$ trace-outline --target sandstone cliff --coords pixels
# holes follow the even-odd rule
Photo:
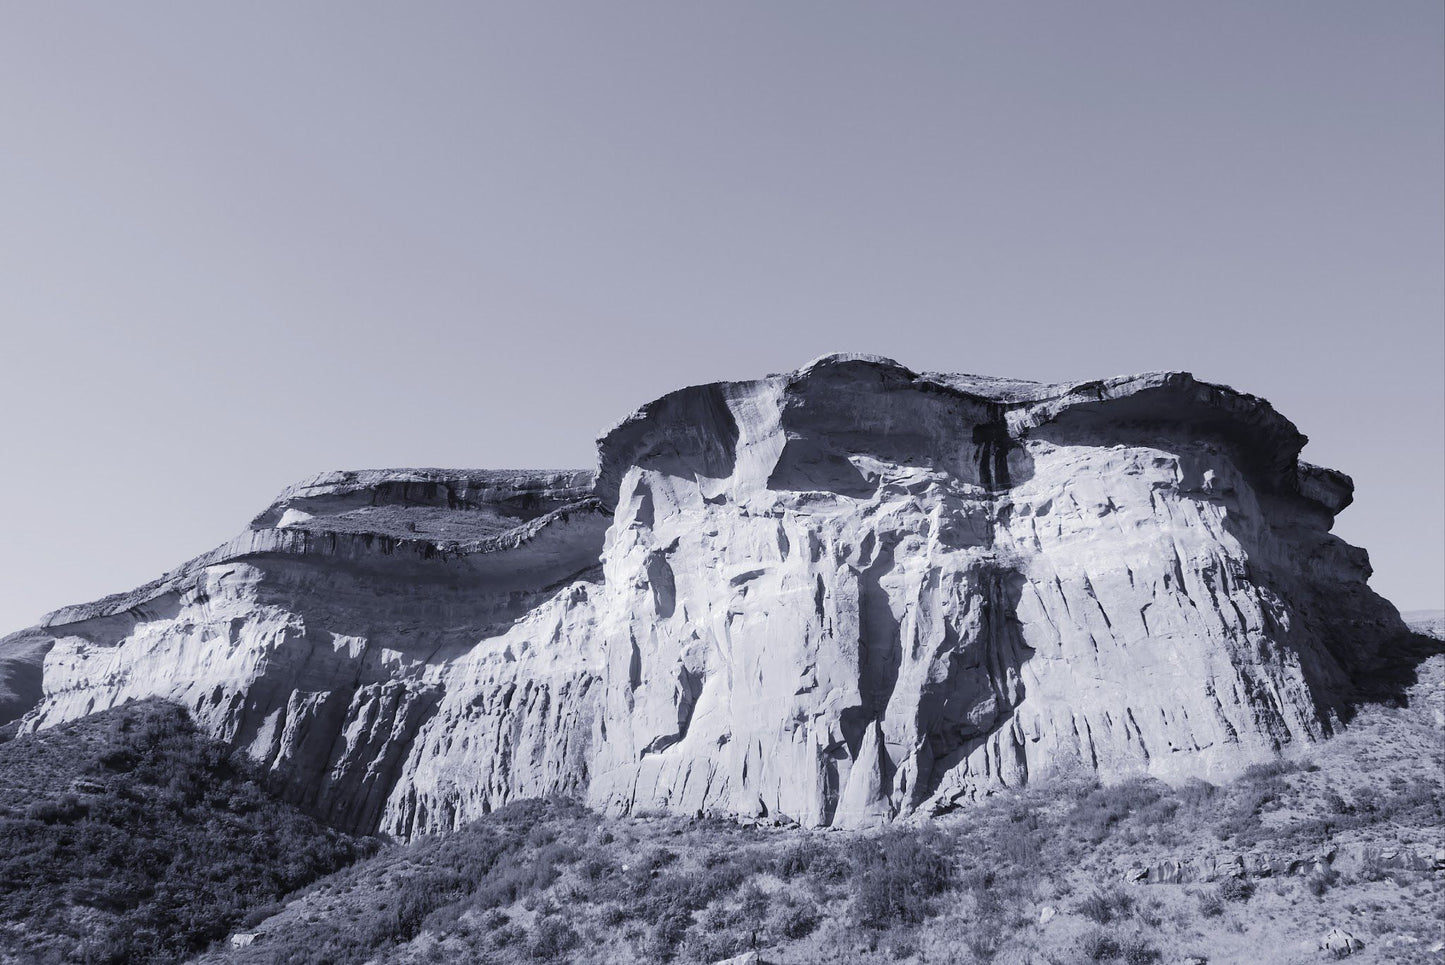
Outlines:
[[[22,639],[44,653],[43,693],[21,725],[34,729],[147,695],[180,700],[214,733],[268,763],[295,799],[347,826],[405,835],[452,827],[513,798],[565,791],[616,813],[656,808],[790,818],[806,825],[860,825],[942,810],[1056,767],[1090,766],[1107,777],[1146,772],[1168,779],[1226,777],[1294,742],[1322,739],[1340,725],[1356,687],[1408,632],[1393,607],[1367,589],[1368,557],[1328,532],[1353,493],[1349,477],[1299,460],[1305,437],[1263,400],[1175,372],[1063,385],[913,372],[885,358],[830,355],[790,374],[682,389],[640,408],[600,439],[597,473],[398,471],[325,474],[288,490],[237,539],[134,592],[54,613]]]

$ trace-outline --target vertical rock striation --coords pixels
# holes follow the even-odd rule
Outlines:
[[[45,662],[44,697],[23,723],[31,729],[101,710],[132,698],[161,696],[186,705],[208,730],[270,766],[287,796],[347,828],[375,828],[418,730],[437,710],[443,673],[477,646],[478,639],[501,631],[572,580],[595,568],[608,518],[590,494],[591,473],[421,471],[326,473],[288,490],[237,538],[140,590],[51,614],[38,631],[54,640]]]
[[[651,808],[786,817],[807,825],[864,825],[943,809],[1056,768],[1085,765],[1105,775],[1224,778],[1294,742],[1320,740],[1342,724],[1357,688],[1409,633],[1392,607],[1367,589],[1368,557],[1328,532],[1352,495],[1349,477],[1298,460],[1306,437],[1262,400],[1176,372],[1062,385],[915,372],[876,356],[828,356],[786,376],[681,389],[641,408],[601,438],[597,474],[404,471],[327,474],[288,490],[237,539],[134,593],[59,612],[22,639],[46,647],[42,698],[22,723],[35,728],[146,695],[184,702],[209,729],[269,764],[292,797],[345,825],[404,836],[452,827],[514,798],[562,791],[618,813]]]

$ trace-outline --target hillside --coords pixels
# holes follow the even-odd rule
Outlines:
[[[182,710],[159,702],[132,704],[0,744],[0,962],[173,962],[194,954],[206,962],[712,962],[756,949],[772,962],[1216,962],[1304,963],[1321,960],[1320,942],[1338,928],[1355,938],[1357,962],[1435,962],[1444,941],[1445,656],[1435,655],[1402,674],[1403,690],[1357,708],[1343,733],[1219,786],[1193,780],[1174,787],[1143,777],[1104,787],[1084,770],[1054,775],[938,817],[870,830],[810,830],[769,822],[651,816],[611,819],[564,800],[517,802],[447,835],[382,846],[331,831],[269,796],[254,765],[201,736]]]
[[[1145,777],[1106,787],[1084,774],[1056,776],[938,819],[872,831],[818,831],[671,817],[607,819],[565,802],[513,804],[452,834],[394,847],[324,880],[246,933],[247,948],[217,950],[202,960],[215,963],[634,962],[713,962],[756,949],[766,963],[998,962],[1063,965],[1087,961],[1285,965],[1328,960],[1319,943],[1339,928],[1358,942],[1352,961],[1437,963],[1445,946],[1445,752],[1445,656],[1426,660],[1403,699],[1361,707],[1344,735],[1219,787],[1195,780],[1174,788]]]
[[[159,963],[179,960],[236,927],[248,912],[368,853],[372,844],[328,829],[268,795],[247,759],[202,736],[182,709],[158,702],[132,704],[0,744],[0,960],[11,962]]]

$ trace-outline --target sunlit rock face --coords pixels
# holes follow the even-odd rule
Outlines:
[[[1355,687],[1407,632],[1393,608],[1367,589],[1368,558],[1328,533],[1352,493],[1348,477],[1298,461],[1304,437],[1264,401],[1175,373],[1063,385],[915,373],[885,358],[831,355],[788,375],[682,389],[641,408],[600,439],[597,473],[332,473],[287,491],[242,537],[136,593],[51,615],[41,702],[23,722],[37,728],[138,696],[165,695],[186,703],[211,730],[271,765],[294,797],[345,825],[404,836],[450,828],[517,797],[567,792],[615,813],[655,809],[784,817],[809,825],[860,826],[943,809],[1053,769],[1083,765],[1106,776],[1221,777],[1336,728]]]
[[[138,591],[51,614],[42,630],[56,640],[46,658],[42,701],[23,723],[31,729],[101,710],[134,697],[161,696],[183,703],[215,735],[245,749],[273,769],[289,796],[347,827],[374,828],[418,729],[434,713],[443,693],[437,680],[446,668],[596,564],[608,518],[591,496],[591,473],[423,471],[328,473],[288,490],[238,538]]]
[[[1145,771],[1169,779],[1226,776],[1288,743],[1327,735],[1354,668],[1403,628],[1392,608],[1365,589],[1366,557],[1328,534],[1330,521],[1349,499],[1348,478],[1297,463],[1304,437],[1262,401],[1173,374],[1058,387],[913,373],[888,361],[831,357],[788,377],[684,390],[644,408],[602,440],[598,494],[614,511],[598,618],[603,660],[602,742],[593,763],[592,798],[614,810],[653,807],[785,814],[807,824],[861,824],[951,804],[1078,760],[1111,776]]]

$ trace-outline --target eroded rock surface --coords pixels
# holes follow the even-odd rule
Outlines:
[[[327,474],[288,490],[236,540],[135,592],[53,614],[36,633],[48,638],[42,698],[23,724],[34,729],[144,695],[181,700],[214,732],[272,765],[296,798],[346,825],[404,835],[452,827],[515,797],[568,792],[616,813],[658,808],[856,826],[947,808],[1050,769],[1085,765],[1107,776],[1226,777],[1294,742],[1322,739],[1341,724],[1356,688],[1408,633],[1393,607],[1367,589],[1368,557],[1328,532],[1353,493],[1349,477],[1298,460],[1306,437],[1262,400],[1174,372],[1062,385],[913,372],[885,358],[831,355],[788,375],[681,389],[641,408],[601,438],[597,474],[400,471]]]
[[[374,828],[418,729],[433,715],[443,694],[438,681],[445,669],[595,565],[609,517],[591,496],[591,473],[424,471],[327,473],[289,489],[238,538],[134,592],[52,613],[38,631],[54,639],[45,662],[44,698],[23,723],[31,729],[98,711],[135,697],[160,696],[185,704],[214,735],[243,748],[272,767],[293,798],[346,827]]]

